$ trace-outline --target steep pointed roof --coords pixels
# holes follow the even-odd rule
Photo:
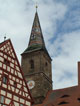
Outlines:
[[[50,59],[52,58],[50,57],[46,48],[43,36],[42,31],[40,24],[40,23],[37,11],[36,11],[33,23],[31,32],[30,36],[29,45],[28,43],[28,48],[24,49],[26,50],[20,55],[31,52],[38,50],[44,50],[46,52]]]
[[[45,46],[44,39],[43,37],[41,28],[39,20],[38,13],[36,11],[35,16],[35,18],[34,19],[31,33],[30,38],[29,45],[28,46],[36,45],[40,45]]]
[[[41,49],[43,48],[46,49],[44,40],[41,28],[38,15],[37,11],[36,11],[33,23],[31,33],[29,42],[28,47],[23,53],[32,52],[30,51]]]

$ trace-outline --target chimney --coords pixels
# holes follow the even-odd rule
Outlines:
[[[78,86],[80,86],[80,62],[78,62]]]

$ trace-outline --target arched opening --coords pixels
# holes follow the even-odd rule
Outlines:
[[[30,68],[33,69],[34,69],[34,61],[32,60],[30,60]]]
[[[48,63],[46,61],[45,64],[46,68],[48,65]]]

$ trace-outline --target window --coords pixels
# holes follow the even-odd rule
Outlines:
[[[80,98],[76,99],[80,102]]]
[[[45,66],[48,66],[48,63],[46,61]]]
[[[69,95],[63,95],[61,98],[69,97]]]
[[[14,83],[14,87],[17,87],[17,83],[15,81]]]
[[[0,98],[0,102],[1,104],[4,103],[4,96],[1,96]]]
[[[20,104],[20,106],[23,106],[23,104]]]
[[[36,32],[40,32],[40,29],[38,28],[35,29]]]
[[[4,59],[4,62],[6,65],[10,65],[10,62],[6,59]]]
[[[32,60],[30,60],[30,68],[33,69],[34,69],[34,61]]]
[[[3,79],[2,79],[4,84],[7,84],[8,80],[8,79],[7,75],[3,75]]]
[[[31,40],[35,39],[35,35],[32,34],[31,39]]]

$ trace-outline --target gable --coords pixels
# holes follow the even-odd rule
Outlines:
[[[0,91],[2,95],[3,94],[3,90],[8,92],[9,93],[12,95],[13,93],[16,99],[18,96],[18,99],[21,98],[23,99],[19,101],[21,101],[25,102],[24,104],[29,101],[30,102],[32,102],[32,98],[28,88],[27,85],[27,84],[23,76],[22,70],[21,69],[16,55],[11,42],[12,41],[8,40],[6,41],[1,44],[0,45],[0,88],[2,89],[4,89]],[[4,82],[6,79],[5,75],[6,77],[7,75],[7,81],[6,85],[3,81],[3,76],[4,78]],[[9,105],[11,101],[7,104]]]
[[[0,50],[4,53],[5,53],[13,58],[15,58],[14,50],[13,49],[11,45],[11,42],[9,41],[5,41],[7,42],[2,43],[0,47]]]

